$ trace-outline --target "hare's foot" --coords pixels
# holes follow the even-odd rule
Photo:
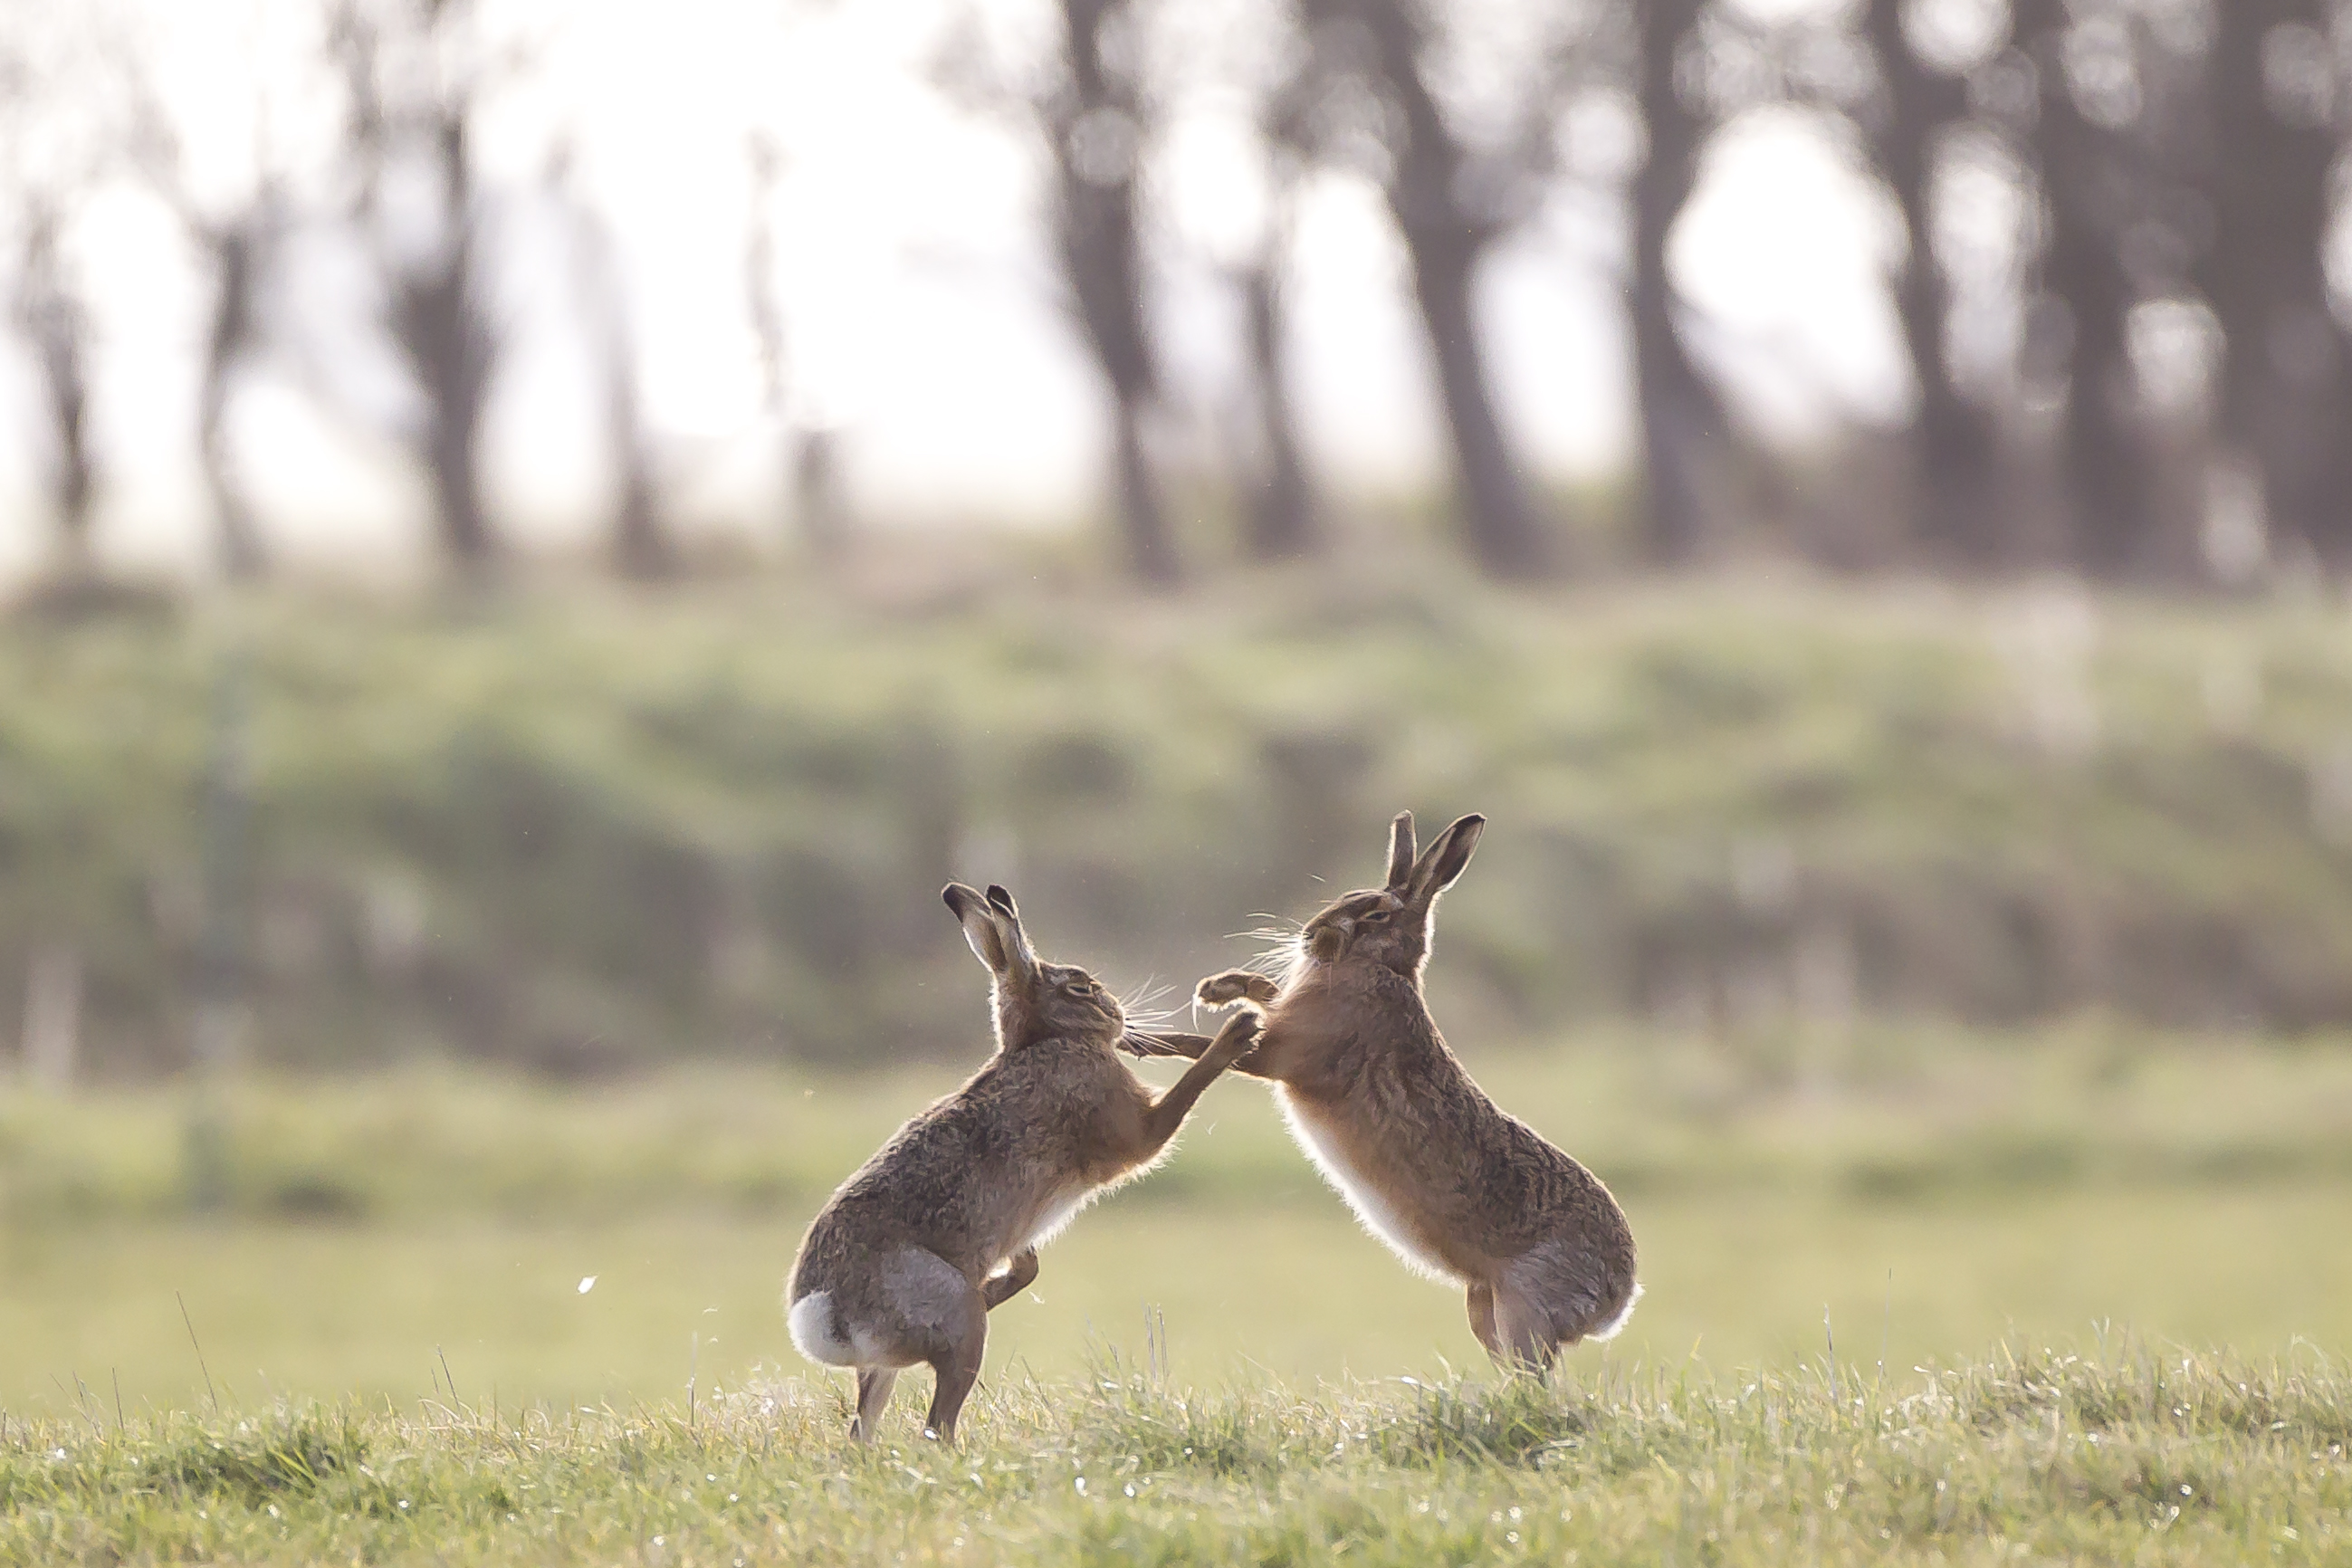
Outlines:
[[[859,1369],[856,1378],[857,1392],[856,1409],[851,1426],[851,1438],[862,1444],[872,1444],[882,1415],[887,1405],[898,1373],[897,1369],[888,1367],[872,1367]]]
[[[1500,1364],[1506,1360],[1506,1352],[1496,1332],[1495,1318],[1495,1296],[1491,1287],[1484,1283],[1474,1283],[1467,1288],[1466,1304],[1469,1321],[1475,1336],[1492,1359]]]
[[[1231,970],[1202,980],[1196,988],[1195,998],[1200,1005],[1212,1007],[1223,1007],[1244,1001],[1262,1006],[1271,1005],[1278,994],[1277,987],[1267,976],[1245,970]]]
[[[1507,1283],[1493,1291],[1491,1321],[1495,1339],[1486,1347],[1506,1374],[1522,1373],[1542,1377],[1548,1374],[1560,1350],[1559,1336],[1542,1303],[1523,1298]]]

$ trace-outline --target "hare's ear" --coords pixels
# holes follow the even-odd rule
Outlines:
[[[1007,938],[1009,952],[1015,963],[1024,968],[1034,968],[1036,963],[1035,955],[1022,926],[1020,914],[1013,896],[1002,885],[991,884],[987,890],[987,900],[997,912],[999,924]]]
[[[1482,815],[1469,814],[1452,823],[1410,872],[1409,900],[1425,904],[1452,885],[1467,867],[1486,823]]]
[[[1415,834],[1412,815],[1409,810],[1396,816],[1391,825],[1390,848],[1390,867],[1387,884],[1389,889],[1402,894],[1406,889],[1415,863]]]
[[[993,974],[1003,975],[1011,966],[1011,948],[1000,925],[1001,917],[984,896],[961,883],[950,883],[943,890],[942,899],[957,918],[973,952]]]

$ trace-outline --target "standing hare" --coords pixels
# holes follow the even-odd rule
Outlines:
[[[997,1052],[963,1087],[909,1121],[838,1189],[805,1236],[789,1286],[789,1328],[798,1348],[814,1362],[858,1369],[854,1438],[870,1442],[900,1369],[928,1362],[937,1376],[926,1434],[951,1443],[958,1415],[982,1365],[987,1314],[1038,1276],[1036,1251],[1097,1194],[1145,1171],[1163,1154],[1200,1093],[1257,1039],[1258,1020],[1236,1014],[1173,1087],[1155,1097],[1117,1057],[1129,1030],[1122,1008],[1083,970],[1041,963],[1027,941],[1011,895],[992,885],[985,895],[954,883],[942,895],[992,976]]]
[[[1618,1332],[1638,1298],[1635,1246],[1625,1216],[1602,1183],[1583,1166],[1493,1103],[1448,1048],[1425,1005],[1422,985],[1436,900],[1465,870],[1486,823],[1480,815],[1461,817],[1418,859],[1411,815],[1393,821],[1387,887],[1343,895],[1313,918],[1297,935],[1282,984],[1244,970],[1202,980],[1199,1001],[1265,1015],[1264,1038],[1234,1068],[1272,1081],[1295,1137],[1366,1225],[1413,1270],[1465,1286],[1471,1329],[1498,1365],[1546,1370],[1564,1345]],[[1129,1048],[1205,1058],[1210,1042],[1194,1035],[1132,1036]]]

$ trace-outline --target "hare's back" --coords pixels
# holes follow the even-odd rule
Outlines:
[[[1023,1129],[969,1085],[908,1121],[845,1182],[836,1195],[836,1204],[885,1202],[908,1213],[935,1212],[960,1192],[1002,1182],[1017,1166]]]

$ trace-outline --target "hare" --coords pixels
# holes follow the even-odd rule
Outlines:
[[[857,1405],[851,1436],[870,1443],[900,1369],[928,1362],[937,1376],[925,1434],[948,1443],[983,1361],[987,1313],[1036,1279],[1038,1249],[1094,1197],[1156,1163],[1202,1090],[1257,1039],[1259,1021],[1236,1015],[1173,1087],[1155,1097],[1116,1055],[1129,1027],[1121,1006],[1083,970],[1040,962],[1026,938],[1011,895],[992,885],[985,895],[954,883],[942,892],[972,949],[992,973],[996,1054],[963,1087],[909,1121],[838,1189],[805,1235],[790,1280],[788,1319],[794,1343],[813,1362],[857,1369]]]
[[[1315,916],[1297,935],[1280,985],[1264,974],[1234,970],[1201,982],[1200,1002],[1265,1014],[1264,1037],[1234,1069],[1271,1080],[1295,1137],[1365,1225],[1414,1270],[1466,1287],[1470,1327],[1502,1367],[1547,1371],[1563,1345],[1617,1333],[1638,1297],[1635,1246],[1625,1216],[1603,1184],[1576,1161],[1497,1107],[1449,1050],[1425,1005],[1422,987],[1436,900],[1465,870],[1486,824],[1476,814],[1457,820],[1417,859],[1412,815],[1393,821],[1386,887],[1345,894]],[[1129,1048],[1207,1058],[1200,1036],[1134,1036]]]

